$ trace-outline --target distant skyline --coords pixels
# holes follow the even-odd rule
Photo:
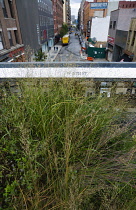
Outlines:
[[[71,8],[71,15],[75,15],[75,17],[76,19],[78,15],[78,11],[80,7],[81,0],[70,0]]]

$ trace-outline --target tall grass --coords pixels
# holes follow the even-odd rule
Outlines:
[[[71,210],[126,209],[130,210],[135,209],[136,177],[135,157],[136,147],[136,134],[133,125],[133,119],[127,117],[122,106],[115,98],[109,98],[97,96],[94,98],[84,98],[84,87],[75,80],[49,80],[44,83],[41,80],[38,84],[34,80],[31,85],[19,84],[22,91],[21,98],[11,94],[1,102],[1,164],[1,183],[2,181],[1,194],[2,200],[0,209],[14,210],[23,209],[21,210],[64,209]]]

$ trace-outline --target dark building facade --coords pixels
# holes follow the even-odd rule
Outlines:
[[[31,49],[35,51],[41,48],[42,48],[43,53],[44,52],[48,51],[51,46],[53,45],[54,33],[53,11],[52,8],[52,1],[50,0],[16,0],[16,3],[18,12],[19,20],[21,31],[23,42],[25,46],[30,46]]]
[[[47,52],[54,44],[54,28],[53,11],[53,7],[52,0],[37,0],[38,4],[38,8],[39,24],[39,29],[37,28],[37,32],[40,36],[40,40],[43,52]],[[39,34],[38,31],[38,29],[39,30]],[[30,0],[32,1],[34,0]]]
[[[81,8],[79,8],[78,13],[78,21],[77,19],[78,22],[77,27],[80,31],[81,19]]]
[[[22,42],[22,41],[19,24],[17,12],[15,0],[9,1],[11,0],[0,0],[0,60],[1,62],[14,61],[22,61],[24,60],[23,56],[24,52],[24,48]]]
[[[21,31],[23,42],[26,48],[27,44],[28,45],[32,48],[30,49],[39,49],[40,41],[38,38],[37,27],[39,26],[38,11],[38,7],[37,0],[16,0],[17,9],[18,13],[19,20]]]

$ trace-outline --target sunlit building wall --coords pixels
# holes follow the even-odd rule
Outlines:
[[[127,40],[126,46],[126,50],[125,52],[129,54],[127,55],[132,55],[133,59],[133,62],[136,62],[136,18],[132,18],[131,21],[129,30]]]

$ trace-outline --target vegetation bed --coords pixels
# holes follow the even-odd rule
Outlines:
[[[0,209],[15,210],[21,209],[24,210],[60,209],[75,210],[102,210],[127,209],[129,210],[136,209],[136,164],[136,131],[134,122],[135,118],[126,115],[123,102],[117,99],[97,96],[95,97],[84,97],[84,88],[73,79],[62,79],[58,80],[48,80],[46,84],[34,82],[30,85],[26,85],[22,82],[20,85],[21,93],[20,98],[12,93],[1,101],[1,129],[0,133],[1,143],[1,181],[2,185],[0,191],[2,200],[0,205]]]

